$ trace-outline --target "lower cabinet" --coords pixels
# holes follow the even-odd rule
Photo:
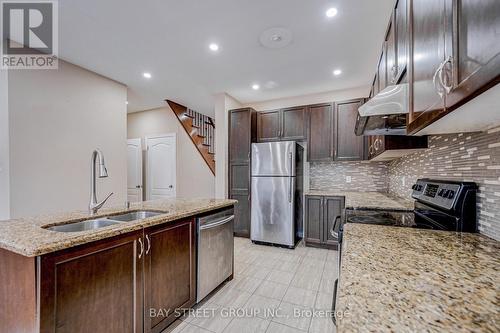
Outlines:
[[[195,241],[196,235],[194,219],[189,219],[170,225],[163,225],[151,227],[144,230],[144,332],[161,332],[176,319],[176,309],[183,308],[188,308],[194,305],[196,301],[196,246]]]
[[[142,259],[138,255],[140,248],[139,240],[142,239],[142,231],[117,237],[45,255],[40,258],[40,332],[74,333],[101,332],[113,333],[134,332],[143,332],[143,283],[142,279],[143,268]]]
[[[160,332],[175,320],[175,309],[193,306],[196,300],[196,267],[195,220],[191,218],[170,224],[155,226],[139,231],[49,254],[40,257],[40,332],[69,332],[73,333],[102,332],[112,333],[135,332]]]
[[[329,196],[308,196],[305,197],[305,235],[304,239],[307,246],[330,248],[337,248],[337,238],[333,236],[332,231],[337,231],[342,221],[342,217],[345,206],[345,197]]]

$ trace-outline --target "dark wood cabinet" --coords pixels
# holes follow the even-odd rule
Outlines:
[[[386,70],[387,86],[394,85],[396,84],[397,74],[397,49],[396,44],[397,40],[396,33],[396,25],[394,19],[395,17],[393,13],[387,32],[385,41],[386,47],[385,49],[386,53]]]
[[[398,83],[406,72],[408,60],[408,17],[407,10],[408,12],[407,0],[398,0],[394,12],[393,23],[395,28],[396,38],[396,66],[397,70],[395,76],[396,77],[395,82]]]
[[[378,81],[378,90],[379,92],[383,90],[387,87],[387,64],[386,60],[387,50],[387,42],[384,41],[382,48],[382,52],[379,61],[377,73]]]
[[[151,227],[144,230],[144,331],[157,333],[162,331],[176,319],[176,310],[182,308],[188,308],[194,305],[196,301],[196,266],[195,221],[193,218],[171,224]]]
[[[338,231],[342,218],[345,205],[345,197],[317,196],[307,195],[305,198],[305,235],[304,239],[307,246],[330,248],[337,248],[338,241],[332,234],[332,230]]]
[[[323,197],[319,196],[306,196],[305,201],[305,235],[304,240],[307,245],[321,245],[323,238]]]
[[[355,135],[354,130],[358,114],[358,109],[363,103],[364,99],[357,99],[335,103],[335,128],[334,132],[335,138],[335,160],[364,160],[365,148],[366,137]]]
[[[65,250],[42,256],[40,260],[40,332],[69,332],[73,333],[102,332],[118,333],[127,332],[141,332],[143,328],[143,285],[142,276],[143,270],[142,259],[137,255],[140,251],[139,240],[143,236],[141,231]]]
[[[252,137],[252,131],[254,131],[254,116],[255,110],[248,108],[243,109],[237,109],[229,111],[229,126],[228,130],[229,134],[229,163],[248,162],[250,158]]]
[[[306,140],[306,107],[302,106],[297,107],[293,107],[284,109],[281,110],[281,127],[280,140],[286,141],[287,140]]]
[[[239,201],[235,206],[235,210],[234,231],[235,235],[242,237],[250,237],[250,224],[251,220],[250,211],[250,193],[251,143],[256,140],[256,112],[250,108],[229,110],[229,140],[228,144],[229,148],[228,179],[228,197]]]
[[[500,1],[490,0],[485,1],[465,0],[456,0],[453,4],[453,52],[443,68],[443,78],[446,92],[446,108],[452,108],[461,104],[491,85],[500,82]]]
[[[304,140],[306,135],[306,107],[302,106],[259,112],[257,114],[257,141],[260,142],[282,141],[295,140]]]
[[[263,111],[257,113],[257,140],[260,142],[279,141],[281,134],[281,119],[280,110],[272,110],[270,111]]]
[[[412,23],[411,27],[412,37],[412,53],[411,64],[412,70],[410,76],[411,83],[410,88],[411,99],[410,100],[410,123],[415,119],[421,116],[425,113],[434,111],[443,112],[445,105],[444,94],[437,84],[438,79],[436,76],[438,69],[445,59],[446,55],[446,46],[447,38],[446,23],[451,21],[451,6],[447,9],[447,2],[450,6],[451,1],[447,0],[411,0]],[[452,41],[448,39],[448,44]]]
[[[325,103],[323,104],[312,105],[307,108],[307,161],[311,162],[322,161],[332,161],[334,157],[334,135],[333,131],[334,125],[333,104],[329,103]]]
[[[458,107],[500,82],[500,38],[498,32],[500,28],[500,1],[448,0],[410,0],[411,19],[410,24],[412,50],[410,61],[411,69],[409,78],[410,86],[410,103],[408,131],[412,135],[453,111]]]
[[[369,138],[368,159],[376,161],[386,161],[391,160],[428,148],[428,140],[427,136],[406,136],[388,135],[386,136],[380,135],[378,136],[372,136]]]

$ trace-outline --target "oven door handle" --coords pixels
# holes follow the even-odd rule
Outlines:
[[[226,218],[209,224],[203,225],[198,228],[201,230],[205,230],[214,228],[222,225],[234,220],[234,215],[232,215]]]
[[[436,227],[437,227],[442,230],[446,229],[445,228],[439,224],[439,223],[432,219],[419,212],[415,210],[414,213],[416,215],[420,217],[426,221],[430,223]]]
[[[341,220],[341,216],[336,216],[336,217],[333,224],[332,225],[331,230],[330,228],[330,233],[334,238],[338,239],[339,235],[338,232],[336,232],[334,231],[336,226],[337,226],[337,223],[340,218]]]

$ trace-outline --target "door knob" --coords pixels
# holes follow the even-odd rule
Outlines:
[[[169,188],[173,188],[173,185],[169,185]]]

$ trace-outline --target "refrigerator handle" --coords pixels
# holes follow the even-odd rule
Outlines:
[[[292,201],[293,183],[293,178],[291,175],[289,178],[289,187],[288,200],[290,204]],[[289,152],[290,169],[290,173],[292,173],[293,167],[293,161],[292,152]]]

